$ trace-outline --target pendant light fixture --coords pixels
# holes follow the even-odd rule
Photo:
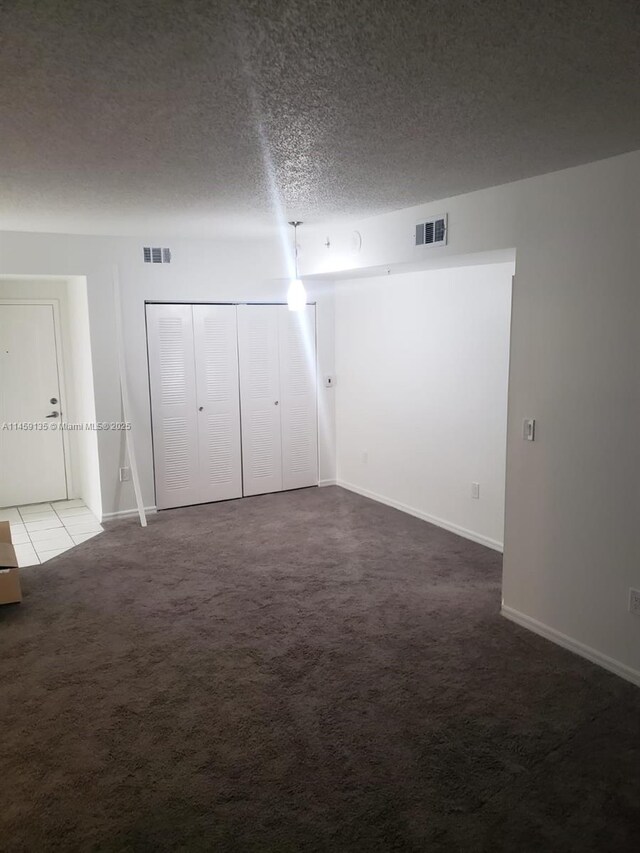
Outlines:
[[[297,227],[303,223],[299,221],[292,221],[288,223],[294,228],[294,266],[295,274],[290,283],[287,296],[287,302],[289,310],[297,312],[303,310],[306,304],[306,292],[303,284],[298,275],[298,258]]]

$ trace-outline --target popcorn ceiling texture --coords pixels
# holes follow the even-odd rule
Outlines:
[[[273,222],[274,189],[288,216],[311,220],[346,215],[368,215],[575,165],[640,147],[640,90],[638,86],[640,5],[634,0],[613,3],[593,0],[493,0],[434,2],[430,0],[233,0],[169,2],[123,0],[34,0],[2,4],[0,15],[0,228],[134,234],[163,226],[176,235],[240,230]]]

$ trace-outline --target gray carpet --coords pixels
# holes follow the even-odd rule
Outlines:
[[[501,556],[418,520],[334,487],[281,494],[168,512],[152,517],[146,531],[132,519],[111,524],[104,534],[40,567],[23,570],[24,603],[0,609],[0,761],[0,850],[5,851],[525,851],[637,851],[640,837],[640,690],[499,617]]]

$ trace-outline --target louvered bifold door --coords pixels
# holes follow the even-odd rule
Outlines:
[[[198,406],[199,464],[201,491],[198,501],[205,502],[242,497],[242,470],[237,335],[237,310],[235,305],[193,305],[193,314],[197,402]]]
[[[151,391],[156,501],[159,509],[192,504],[199,501],[201,492],[198,459],[198,435],[193,337],[192,309],[190,305],[156,305],[147,305],[148,347]]]
[[[280,399],[282,448],[283,489],[293,489],[316,485],[318,481],[317,383],[316,374],[315,306],[307,305],[301,312],[290,312],[286,306],[279,306]]]
[[[239,305],[238,310],[238,340],[239,350],[244,494],[248,496],[282,490],[281,430],[280,423],[279,361],[278,331],[280,306],[270,305]]]

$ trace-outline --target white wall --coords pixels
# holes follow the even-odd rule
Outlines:
[[[154,491],[144,302],[149,301],[286,301],[287,265],[278,240],[230,241],[198,240],[155,240],[127,238],[0,232],[0,274],[40,276],[86,276],[96,414],[99,423],[122,420],[115,340],[115,319],[112,282],[113,264],[119,266],[123,311],[123,327],[132,410],[131,417],[145,506],[154,507]],[[117,470],[125,463],[124,434],[107,431],[97,433],[103,515],[107,516],[136,507],[131,483],[120,484]],[[308,287],[309,298],[317,303],[318,366],[322,374],[334,372],[333,337],[333,289],[330,283],[319,282]],[[335,479],[333,388],[320,390],[320,479]],[[142,252],[143,245],[168,245],[174,253],[171,265],[143,264]]]
[[[71,411],[67,415],[67,420],[77,424],[91,424],[96,422],[95,393],[93,381],[93,364],[91,348],[87,284],[85,277],[76,276],[68,279],[66,295],[70,350],[67,371],[73,390]],[[102,499],[100,483],[99,453],[97,432],[84,429],[70,433],[74,465],[74,476],[75,496],[81,497],[97,518],[102,517]]]
[[[503,542],[510,306],[513,263],[485,265],[364,278],[340,282],[336,294],[336,388],[337,482],[499,549]],[[471,482],[480,483],[480,500],[471,497]]]
[[[629,587],[640,587],[640,392],[640,291],[637,250],[640,227],[640,151],[608,160],[361,221],[331,223],[301,234],[303,273],[342,273],[386,265],[398,269],[429,257],[433,266],[441,266],[462,255],[492,250],[517,249],[510,363],[505,542],[503,596],[507,614],[640,683],[640,619],[628,611]],[[414,227],[422,215],[449,213],[449,244],[446,248],[428,249],[413,247]],[[522,440],[522,420],[528,416],[537,419],[537,440],[531,444]],[[355,254],[350,247],[354,227],[362,233],[362,250]]]

